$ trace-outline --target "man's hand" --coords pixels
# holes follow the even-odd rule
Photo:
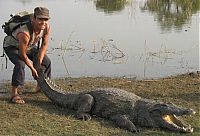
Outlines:
[[[35,68],[34,68],[30,71],[32,71],[32,75],[35,80],[37,80],[39,77],[37,72]]]

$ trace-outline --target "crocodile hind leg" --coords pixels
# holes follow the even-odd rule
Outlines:
[[[92,107],[94,103],[94,99],[93,96],[92,96],[89,94],[83,94],[83,96],[82,94],[78,100],[77,105],[78,106],[77,109],[76,117],[77,119],[81,119],[87,121],[85,120],[89,120],[91,119],[91,115],[88,113],[90,112]]]
[[[113,116],[112,118],[113,122],[114,120],[116,124],[121,128],[126,129],[132,132],[138,132],[137,128],[136,127],[126,115],[115,115],[117,116]]]

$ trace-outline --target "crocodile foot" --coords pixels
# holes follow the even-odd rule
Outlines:
[[[77,113],[76,116],[77,119],[87,121],[91,120],[91,115],[90,115],[86,113]]]
[[[124,115],[115,115],[117,116],[113,116],[112,118],[120,128],[123,128],[128,130],[132,132],[136,132],[135,133],[139,132],[139,128],[138,130],[135,125],[133,123],[129,118],[128,116]]]

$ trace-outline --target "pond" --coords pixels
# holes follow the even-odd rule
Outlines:
[[[158,78],[199,70],[199,20],[200,0],[110,0],[49,0],[42,0],[38,1],[30,0],[8,0],[4,1],[0,0],[1,17],[0,24],[2,24],[9,19],[10,14],[25,10],[31,12],[37,6],[44,6],[49,8],[51,17],[50,21],[51,31],[49,42],[49,47],[47,52],[52,61],[52,78],[63,77],[100,76],[123,77],[121,76],[134,77],[138,79],[149,78]],[[6,59],[1,57],[0,66],[0,81],[11,79],[13,66],[9,60],[6,68]],[[26,68],[26,80],[32,80],[30,69]],[[0,31],[0,38],[2,42],[5,35],[4,30]],[[1,49],[0,54],[4,53]]]

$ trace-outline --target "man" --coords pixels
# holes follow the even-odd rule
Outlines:
[[[48,20],[49,22],[50,17],[49,16],[49,11],[47,8],[43,7],[36,7],[34,10],[34,15],[32,20],[31,21],[31,26],[34,34],[30,34],[30,31],[27,25],[23,25],[19,28],[13,32],[11,38],[7,38],[9,39],[8,41],[5,37],[4,44],[4,48],[5,52],[14,66],[11,85],[12,85],[12,89],[10,94],[11,96],[11,100],[9,100],[13,103],[20,104],[24,104],[25,102],[19,95],[19,86],[23,86],[24,85],[25,75],[25,64],[28,66],[32,73],[32,75],[35,80],[38,78],[38,74],[36,70],[31,62],[32,59],[33,61],[33,56],[35,52],[34,50],[35,50],[39,49],[38,57],[39,62],[44,69],[45,74],[49,77],[51,76],[51,62],[49,58],[47,57],[46,52],[48,45],[49,29],[50,31]],[[40,41],[42,38],[42,42],[40,46],[40,49],[36,46],[39,46],[38,41]],[[37,84],[36,91],[37,92],[41,90]]]

